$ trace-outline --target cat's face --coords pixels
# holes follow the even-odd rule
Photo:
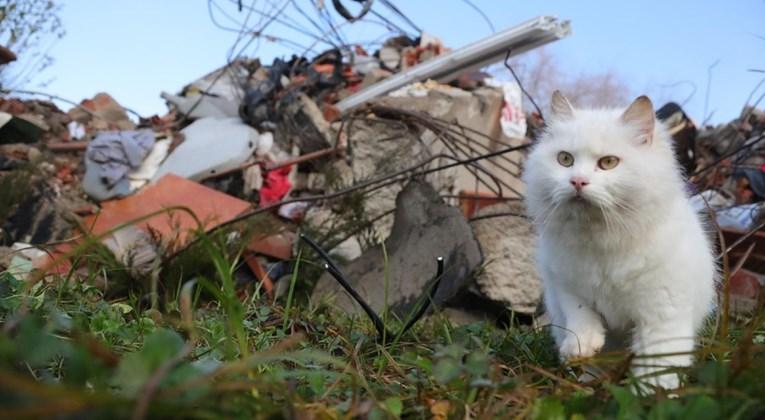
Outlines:
[[[654,182],[673,167],[671,161],[667,166],[666,155],[672,160],[671,150],[654,141],[654,116],[652,107],[647,98],[639,99],[625,111],[617,110],[574,110],[562,95],[553,98],[553,114],[546,131],[530,154],[526,164],[524,179],[527,184],[527,199],[530,213],[540,222],[556,212],[560,215],[589,213],[606,217],[613,215],[621,216],[637,211],[640,204],[653,194]]]

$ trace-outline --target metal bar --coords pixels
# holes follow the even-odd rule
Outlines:
[[[414,82],[433,79],[443,83],[450,82],[461,74],[502,60],[508,52],[513,56],[563,38],[571,34],[570,21],[559,21],[556,17],[540,16],[515,27],[507,29],[454,51],[436,57],[396,74],[345,99],[335,105],[342,113],[365,103],[370,100],[383,95]]]
[[[284,161],[272,163],[268,163],[264,165],[264,170],[269,171],[282,168],[294,164],[299,164],[335,154],[339,152],[340,149],[333,147],[312,152],[293,158]],[[256,159],[231,169],[206,176],[200,181],[205,181],[240,172],[253,166],[262,164],[265,162],[261,159]]]
[[[77,152],[86,150],[89,142],[85,141],[75,141],[71,142],[54,142],[48,143],[45,147],[49,150],[56,152]]]

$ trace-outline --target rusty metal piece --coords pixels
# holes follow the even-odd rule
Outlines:
[[[0,65],[5,64],[7,64],[16,60],[17,60],[17,58],[16,54],[6,47],[4,46],[0,46]]]
[[[55,142],[47,143],[46,146],[47,149],[55,152],[75,152],[86,151],[89,142],[79,141],[81,142]]]
[[[754,247],[742,267],[754,272],[765,273],[765,232],[758,229],[752,232],[747,232],[730,229],[721,229],[725,243],[728,247],[727,251],[733,265],[739,260],[744,257],[749,247],[753,245]]]
[[[316,151],[299,156],[295,158],[286,160],[281,162],[277,162],[270,164],[266,164],[265,170],[268,171],[279,169],[290,165],[303,163],[325,157],[333,155],[339,152],[341,150],[336,147],[332,147]]]
[[[282,260],[290,259],[292,255],[293,246],[296,241],[295,235],[291,232],[285,231],[274,234],[266,235],[257,235],[249,242],[247,249],[255,253]]]
[[[297,157],[279,162],[269,163],[265,163],[264,171],[269,171],[278,169],[295,164],[303,163],[336,154],[340,149],[332,147],[305,154]],[[256,159],[256,160],[243,164],[235,168],[210,175],[202,179],[202,181],[219,178],[228,175],[240,172],[253,166],[264,164],[263,159]]]
[[[266,293],[269,297],[273,297],[274,293],[274,283],[273,281],[257,259],[257,257],[253,254],[249,254],[244,257],[246,263],[250,269],[257,279],[261,282]]]

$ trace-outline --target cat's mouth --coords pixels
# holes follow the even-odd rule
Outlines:
[[[572,195],[571,195],[568,201],[572,204],[575,205],[584,206],[588,206],[592,205],[592,204],[591,200],[586,197],[582,194],[581,193],[577,193]]]

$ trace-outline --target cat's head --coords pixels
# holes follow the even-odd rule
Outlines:
[[[679,180],[669,137],[665,129],[656,122],[652,103],[647,97],[641,96],[625,109],[577,109],[557,90],[552,97],[552,113],[547,122],[547,127],[530,153],[526,163],[523,178],[527,185],[527,202],[530,214],[539,222],[547,221],[551,216],[568,217],[580,215],[600,216],[604,218],[632,216],[668,191],[674,191]]]

